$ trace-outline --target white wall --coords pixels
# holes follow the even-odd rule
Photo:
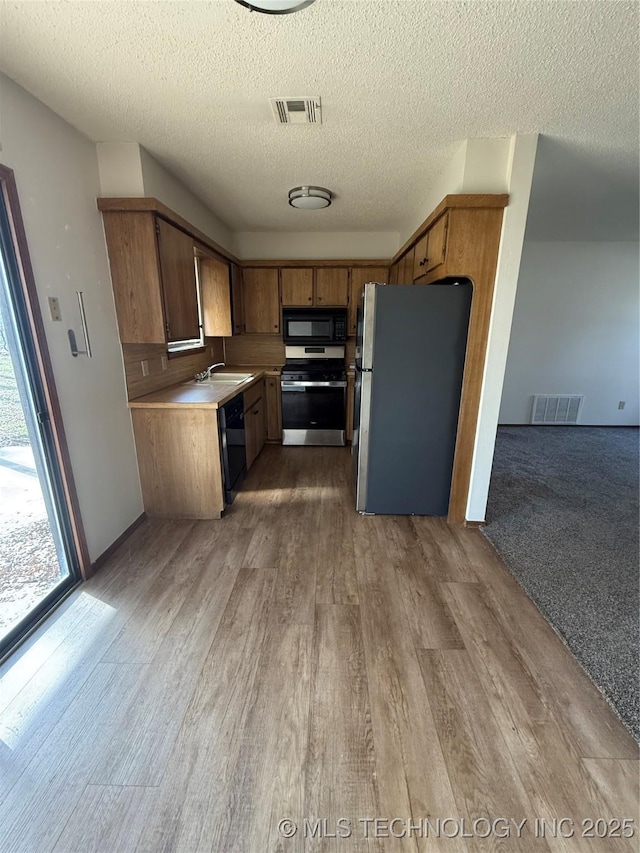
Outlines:
[[[132,142],[112,142],[110,143],[97,143],[96,148],[98,163],[101,195],[105,197],[120,198],[144,197],[143,177],[140,156],[140,147],[138,143]]]
[[[140,146],[140,154],[144,192],[145,197],[155,197],[228,251],[235,254],[235,243],[233,234],[225,224],[189,190],[147,152],[144,148]]]
[[[105,197],[151,197],[156,198],[228,251],[235,255],[235,242],[233,233],[221,220],[140,145],[134,142],[104,142],[96,144],[100,179],[100,194]]]
[[[485,517],[506,362],[530,197],[538,138],[537,134],[512,136],[506,158],[505,180],[510,199],[504,214],[486,356],[474,450],[466,518],[471,521],[483,521]],[[491,172],[494,176],[496,192],[501,192],[502,173],[495,156],[491,153]],[[479,186],[482,178],[482,158],[475,158],[474,166]],[[500,149],[502,141],[497,139],[494,153]],[[470,172],[468,182],[476,181],[474,174]]]
[[[499,421],[508,424],[529,423],[532,394],[585,394],[580,423],[596,425],[637,425],[639,421],[639,303],[638,294],[639,270],[638,243],[586,242],[525,242],[521,267]],[[621,399],[626,403],[624,410],[617,409]]]
[[[446,195],[460,193],[462,189],[467,151],[468,139],[459,144],[447,166],[443,170],[435,182],[427,189],[423,203],[407,220],[401,230],[400,237],[400,246],[404,244],[423,223]]]
[[[305,259],[390,259],[400,247],[400,236],[397,232],[237,232],[234,237],[238,255],[242,260]]]
[[[511,137],[468,139],[459,144],[452,157],[435,182],[429,187],[421,206],[406,222],[401,230],[401,239],[400,246],[404,244],[423,223],[446,195],[464,193],[503,193],[508,191],[508,168]]]
[[[14,170],[57,389],[91,560],[100,555],[143,511],[131,422],[127,405],[120,348],[101,218],[95,204],[100,189],[95,145],[9,79],[0,74],[1,162]],[[94,358],[71,357],[66,330],[73,328],[81,342],[82,338],[75,290],[83,290]],[[59,297],[63,322],[52,322],[48,316],[47,296]]]

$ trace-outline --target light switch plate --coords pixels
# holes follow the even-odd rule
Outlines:
[[[61,321],[62,318],[60,309],[59,300],[57,297],[49,297],[48,300],[51,319],[53,321]]]

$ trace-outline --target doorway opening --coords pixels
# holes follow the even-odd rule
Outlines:
[[[17,197],[13,172],[0,165],[0,365],[0,659],[6,656],[32,629],[81,579],[88,562],[69,466],[65,462],[66,447]]]

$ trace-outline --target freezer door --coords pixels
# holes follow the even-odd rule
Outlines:
[[[364,287],[362,296],[358,307],[356,339],[356,366],[364,370],[373,369],[373,350],[376,302],[376,291],[382,285],[375,283],[366,283]]]
[[[356,509],[361,512],[366,511],[366,500],[369,458],[369,447],[371,403],[372,372],[356,369],[355,380],[354,420],[352,440],[353,475],[356,497]]]

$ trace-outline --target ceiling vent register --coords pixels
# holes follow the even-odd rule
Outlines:
[[[276,123],[282,125],[322,124],[321,107],[321,99],[317,97],[292,97],[288,98],[269,98]]]

